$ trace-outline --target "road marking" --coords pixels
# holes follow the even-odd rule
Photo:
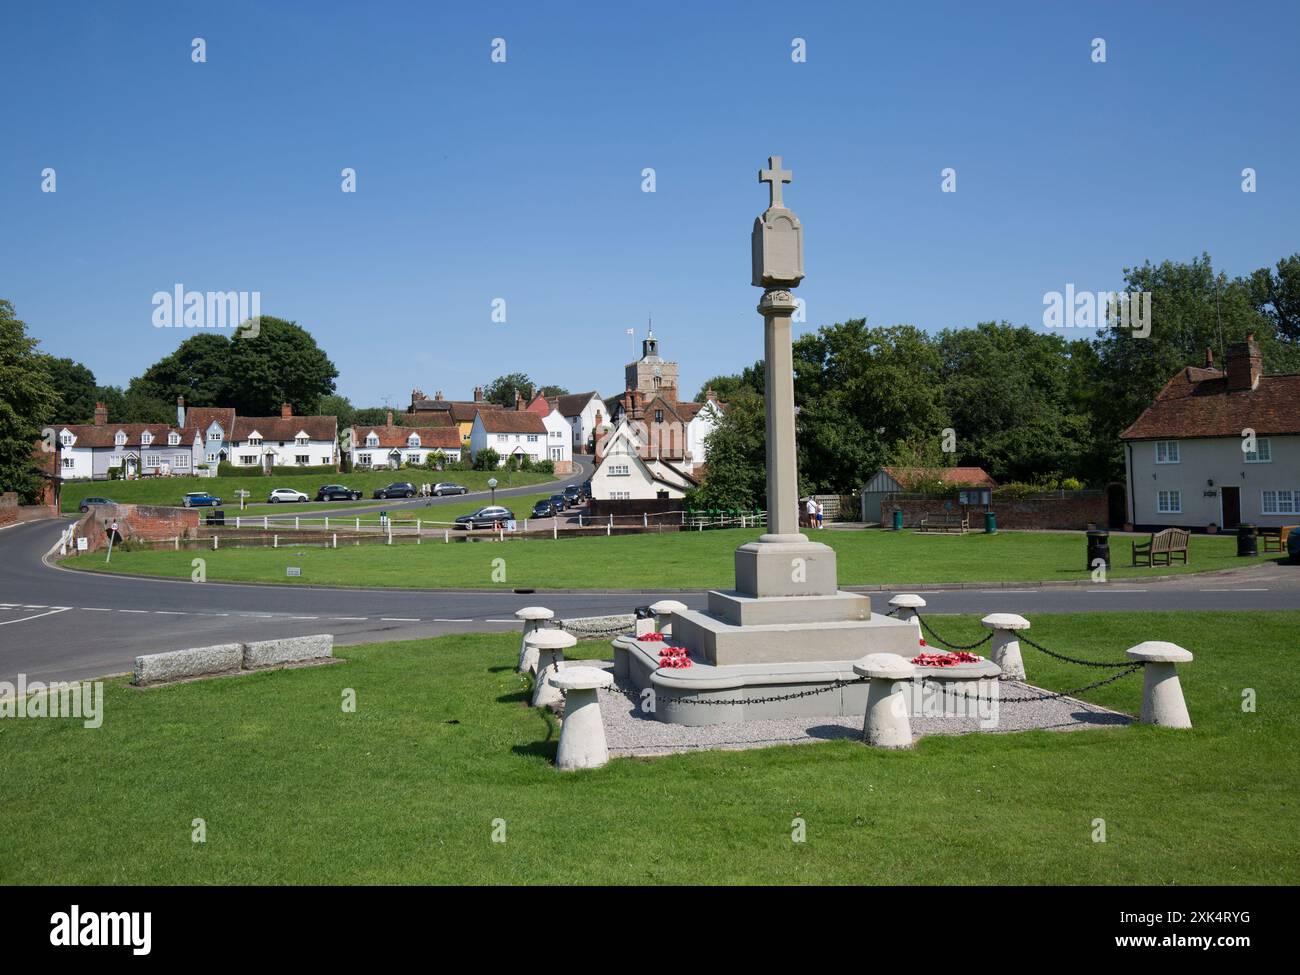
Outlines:
[[[369,618],[363,617],[331,617],[330,620],[337,621],[364,621]]]
[[[1144,593],[1149,590],[1143,589],[1120,589],[1109,588],[1105,589],[1089,589],[1085,592],[1094,593]]]
[[[115,611],[126,613],[139,614],[146,614],[150,611],[141,610],[129,609],[119,609]]]
[[[32,609],[46,609],[50,608],[49,606],[42,604],[20,604],[15,608]]]
[[[1205,589],[1197,590],[1200,592],[1266,592],[1271,590],[1265,588],[1222,588],[1220,589]]]
[[[460,618],[456,619],[444,618],[434,618],[433,622],[471,622],[474,620],[467,618]]]
[[[315,620],[320,618],[317,616],[291,616],[290,619],[299,620]]]
[[[1016,593],[1038,593],[1042,590],[1032,589],[999,589],[997,590],[981,590],[981,594]]]
[[[7,625],[15,623],[33,620],[52,615],[64,612],[72,608],[70,607],[61,607],[48,610],[47,612],[41,613],[28,617],[0,622],[0,625]]]
[[[182,611],[152,611],[157,615],[187,615],[187,613]]]
[[[79,608],[83,611],[105,612],[109,612],[114,611],[110,608],[84,607]]]
[[[420,622],[419,618],[393,618],[385,617],[380,619],[380,621],[414,622]]]

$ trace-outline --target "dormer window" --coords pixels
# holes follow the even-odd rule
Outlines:
[[[295,444],[299,446],[307,446],[309,443],[309,438],[305,433],[301,432],[295,437]]]
[[[147,430],[142,432],[141,437],[141,446],[147,446],[151,444],[153,440],[152,434]]]
[[[115,445],[120,447],[126,444],[127,440],[127,436],[124,431],[119,430],[115,435]]]
[[[214,442],[220,442],[222,439],[222,433],[218,428],[213,430],[208,433],[208,440]]]
[[[179,434],[175,432],[170,432],[168,436],[168,445],[175,446],[179,444],[181,439]]]
[[[254,433],[249,436],[248,441],[249,445],[254,446],[260,446],[264,440],[260,434]]]
[[[367,435],[366,440],[366,445],[370,447],[377,447],[379,444],[379,439],[376,433],[372,432]]]
[[[418,434],[412,433],[408,438],[407,442],[409,447],[419,447],[421,442]]]
[[[60,441],[63,447],[71,447],[75,439],[75,438],[69,431],[64,431],[60,436]]]

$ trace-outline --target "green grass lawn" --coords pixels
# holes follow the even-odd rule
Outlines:
[[[257,512],[328,511],[329,503],[267,505],[265,500],[272,489],[283,487],[299,490],[313,498],[320,487],[327,484],[341,484],[362,491],[367,501],[374,489],[396,482],[408,481],[418,486],[422,483],[451,482],[466,486],[472,491],[487,491],[487,479],[496,476],[500,489],[555,481],[555,476],[536,472],[436,471],[410,469],[393,471],[371,471],[343,474],[276,475],[272,477],[245,475],[210,478],[202,477],[147,478],[130,481],[69,482],[62,486],[61,503],[63,512],[76,512],[82,499],[89,497],[107,497],[117,502],[179,506],[185,493],[196,491],[208,491],[223,499],[228,514],[238,508],[237,490],[250,490],[249,503],[257,503]],[[337,506],[352,505],[356,502],[337,502]]]
[[[604,537],[520,540],[502,546],[498,543],[346,546],[341,536],[339,549],[296,547],[282,538],[281,548],[227,549],[207,553],[207,580],[402,587],[679,588],[730,587],[733,583],[733,550],[759,534],[759,530],[727,530]],[[844,585],[1064,580],[1088,579],[1084,534],[1003,532],[996,535],[941,536],[879,531],[841,532],[827,531],[815,534],[837,551],[839,580]],[[1173,573],[1241,567],[1279,557],[1236,558],[1234,536],[1193,536],[1188,566],[1129,569],[1129,540],[1112,536],[1112,579],[1133,579]],[[194,552],[164,550],[119,552],[106,567],[102,555],[70,556],[63,564],[79,568],[190,578]],[[506,558],[507,582],[492,583],[493,559]],[[286,581],[285,565],[301,566],[302,576]]]
[[[105,718],[96,731],[74,720],[0,719],[0,752],[5,758],[5,794],[0,806],[0,881],[13,884],[557,883],[1295,884],[1300,881],[1300,843],[1296,831],[1300,689],[1294,658],[1300,612],[1281,613],[1103,614],[1036,617],[1033,634],[1049,647],[1107,661],[1142,639],[1172,639],[1197,655],[1179,670],[1195,729],[1185,732],[1147,727],[926,738],[908,752],[884,752],[850,741],[614,761],[604,769],[568,774],[553,769],[557,722],[526,707],[526,684],[513,672],[518,637],[512,634],[468,635],[338,650],[347,663],[137,691],[115,680],[105,688]],[[1062,690],[1095,677],[1024,648],[1032,680]],[[1087,695],[1097,702],[1133,713],[1140,704],[1140,674]],[[980,633],[974,617],[944,617],[943,626],[956,641]],[[807,842],[791,842],[793,818],[806,821]],[[206,821],[207,843],[190,842],[195,818]],[[1246,687],[1257,692],[1258,713],[1241,710]],[[339,707],[346,688],[356,690],[356,713]],[[1105,819],[1107,842],[1092,842],[1095,819]],[[493,822],[504,820],[506,843],[492,842]]]

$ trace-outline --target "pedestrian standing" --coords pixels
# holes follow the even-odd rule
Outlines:
[[[807,527],[811,528],[815,525],[817,510],[817,504],[813,496],[808,496],[806,503]]]
[[[824,527],[823,522],[823,506],[821,502],[816,502],[815,514],[816,520],[816,526],[819,530]]]

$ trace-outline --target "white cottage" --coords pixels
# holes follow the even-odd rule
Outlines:
[[[681,499],[690,490],[698,486],[697,480],[670,461],[649,456],[650,446],[638,435],[635,423],[624,418],[602,442],[599,459],[591,480],[592,497],[597,500],[626,500]]]

